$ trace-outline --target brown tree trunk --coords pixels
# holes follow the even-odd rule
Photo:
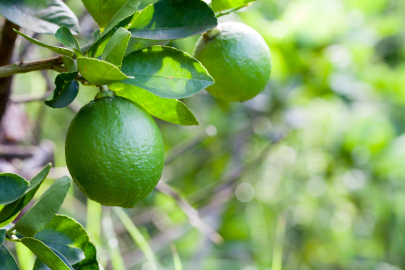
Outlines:
[[[17,33],[13,31],[13,27],[18,30],[19,26],[7,20],[6,20],[1,34],[0,45],[0,66],[9,65],[12,61],[13,54],[15,42],[17,37]],[[10,77],[0,78],[0,122],[3,115],[4,115],[9,98],[11,90],[12,76],[8,76]]]

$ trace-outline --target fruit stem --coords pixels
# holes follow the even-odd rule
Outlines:
[[[100,88],[100,92],[105,92],[109,91],[108,87],[105,85],[100,85],[99,88]]]
[[[203,34],[203,37],[206,39],[213,39],[216,35],[220,34],[221,31],[216,27],[212,29]]]

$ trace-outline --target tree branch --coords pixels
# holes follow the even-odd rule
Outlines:
[[[62,56],[58,56],[52,58],[24,63],[23,61],[17,62],[13,64],[5,66],[0,66],[0,78],[4,78],[15,74],[31,72],[32,71],[47,70],[52,69],[50,70],[55,70],[59,72],[66,72],[65,68],[62,66],[63,62],[62,60]]]

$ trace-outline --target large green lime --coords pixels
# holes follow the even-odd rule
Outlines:
[[[252,98],[263,91],[269,79],[271,71],[271,58],[270,51],[262,36],[250,27],[241,23],[233,22],[221,23],[214,29],[200,37],[195,48],[194,55],[207,69],[211,76],[215,79],[215,83],[207,88],[207,91],[217,98],[229,101],[244,101]]]
[[[161,134],[153,118],[139,105],[127,99],[116,96],[111,91],[106,94],[96,96],[96,99],[84,106],[73,119],[68,131],[66,139],[66,162],[71,175],[80,190],[91,199],[105,205],[127,207],[133,207],[153,190],[161,177],[164,164],[164,147]]]

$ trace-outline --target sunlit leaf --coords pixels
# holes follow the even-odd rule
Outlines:
[[[236,8],[246,5],[251,2],[253,2],[256,0],[212,0],[211,5],[214,12],[218,12]]]
[[[103,52],[102,59],[113,64],[118,67],[121,67],[123,58],[130,38],[130,32],[126,30],[123,28],[119,28],[113,35],[107,44]]]
[[[97,254],[95,246],[90,242],[89,241],[84,250],[85,258],[85,259],[78,263],[72,266],[76,270],[82,270],[80,269],[87,270],[99,270],[99,265],[97,259]]]
[[[93,44],[92,44],[86,54],[90,57],[96,58],[102,55],[105,48],[111,38],[118,29],[122,27],[126,29],[131,21],[131,17],[128,17],[120,22],[114,27],[107,32],[107,30],[101,34],[97,35],[95,40]]]
[[[185,104],[180,101],[173,99],[162,98],[151,93],[143,89],[136,86],[120,83],[113,83],[109,88],[114,91],[116,91],[117,96],[122,96],[135,102],[142,106],[147,112],[156,117],[168,122],[181,125],[198,125],[199,123],[194,115]]]
[[[107,85],[116,82],[131,78],[131,76],[128,76],[121,72],[117,67],[112,64],[105,61],[100,60],[92,58],[78,58],[77,62],[78,66],[78,70],[79,70],[81,74],[86,80],[95,85]]]
[[[146,39],[130,38],[125,54],[129,54],[132,52],[146,48],[156,45],[159,45],[164,46],[166,45],[171,41],[167,40],[150,40]]]

